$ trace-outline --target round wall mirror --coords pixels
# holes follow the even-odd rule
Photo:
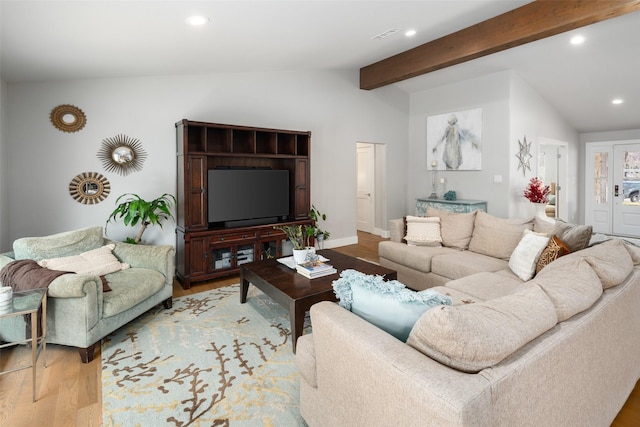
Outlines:
[[[53,125],[61,131],[70,133],[79,131],[86,125],[86,117],[83,111],[77,107],[69,104],[56,106],[50,113],[50,119]]]
[[[106,170],[112,172],[116,172],[122,175],[126,175],[131,172],[141,170],[143,163],[147,156],[139,140],[123,135],[117,135],[117,136],[103,140],[102,145],[97,155]]]
[[[102,175],[95,172],[83,172],[72,179],[69,185],[69,193],[73,199],[82,204],[97,204],[107,198],[110,192],[110,182]]]

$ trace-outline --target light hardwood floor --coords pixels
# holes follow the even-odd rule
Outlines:
[[[25,370],[0,376],[0,426],[14,427],[39,426],[61,427],[74,426],[88,427],[101,425],[101,355],[98,349],[95,358],[90,364],[82,364],[75,349],[50,344],[47,348],[47,366],[45,370],[39,362],[37,380],[37,402],[31,403],[31,370]],[[612,425],[616,427],[628,427],[640,425],[640,382],[639,382]],[[367,233],[358,233],[359,244],[335,249],[344,253],[376,261],[378,260],[377,245],[381,238]],[[174,297],[178,297],[220,287],[238,283],[238,276],[195,285],[189,290],[183,290],[179,283],[174,283]],[[26,360],[29,356],[28,348],[21,347],[1,350],[0,357],[0,370],[13,364],[18,360]]]

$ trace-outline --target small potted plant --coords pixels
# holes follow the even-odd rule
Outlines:
[[[283,231],[293,246],[293,256],[297,263],[302,263],[306,258],[307,250],[306,245],[307,241],[306,234],[306,227],[304,230],[302,225],[282,225],[278,226],[275,226],[272,228]]]
[[[314,222],[314,226],[309,228],[313,229],[312,235],[317,241],[321,242],[329,238],[331,232],[321,229],[318,225],[321,220],[326,222],[327,216],[325,213],[320,212],[313,204],[310,213],[310,217]]]
[[[158,224],[162,229],[162,222],[169,219],[174,219],[170,209],[176,204],[176,200],[174,196],[166,193],[159,197],[151,201],[146,201],[136,194],[126,193],[116,199],[116,208],[110,215],[106,223],[106,227],[113,220],[123,219],[125,225],[133,227],[140,223],[141,227],[136,238],[127,237],[125,241],[127,243],[136,244],[140,243],[143,234],[148,226]],[[119,203],[122,198],[125,198],[123,202]]]

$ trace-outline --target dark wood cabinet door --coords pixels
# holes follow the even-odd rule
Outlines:
[[[305,158],[296,160],[295,175],[295,190],[294,197],[295,219],[305,219],[309,217],[310,202],[309,197],[309,173],[308,162]]]
[[[188,275],[192,278],[197,278],[198,275],[204,275],[211,271],[211,256],[209,252],[209,237],[198,237],[189,239],[186,252],[189,258]]]
[[[188,199],[185,204],[186,213],[185,214],[186,220],[185,227],[192,230],[199,229],[204,229],[208,227],[207,216],[206,180],[207,178],[207,162],[205,156],[189,156],[187,162],[187,174],[188,179],[187,183]]]

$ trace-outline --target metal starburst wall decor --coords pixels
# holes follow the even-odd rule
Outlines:
[[[106,171],[118,173],[125,176],[134,171],[140,171],[147,156],[147,152],[143,149],[139,140],[121,134],[114,137],[103,139],[102,146],[96,155],[101,161]]]
[[[531,148],[531,142],[527,142],[525,135],[522,142],[518,139],[519,148],[519,152],[515,155],[519,160],[518,171],[521,167],[523,171],[523,176],[526,176],[526,171],[528,168],[530,172],[531,170],[530,161],[533,156],[530,152]]]

